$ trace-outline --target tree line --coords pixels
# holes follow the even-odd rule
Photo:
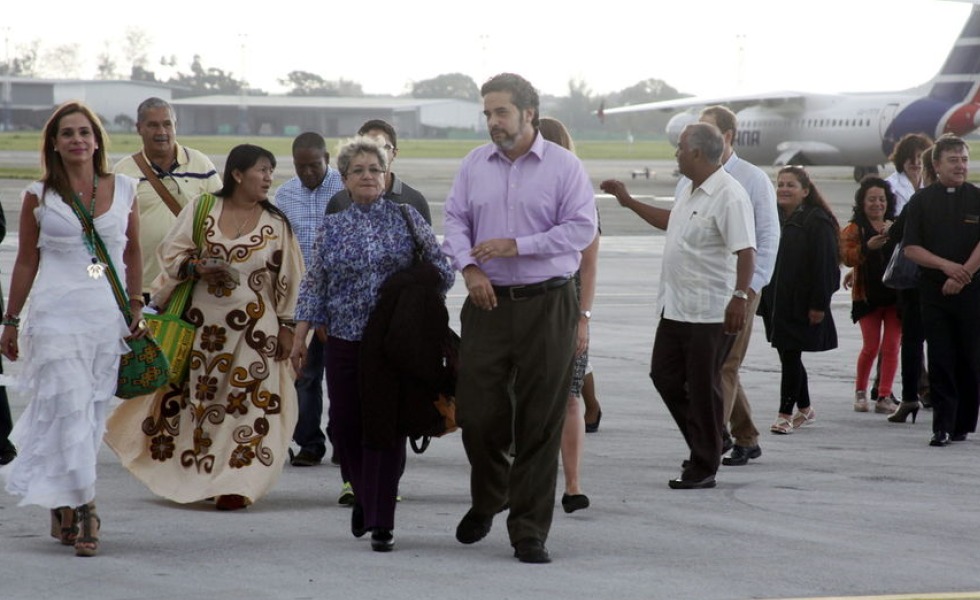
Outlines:
[[[648,139],[662,137],[669,114],[647,113],[620,116],[604,122],[597,118],[596,111],[602,106],[619,106],[673,99],[685,96],[661,79],[647,78],[617,92],[601,95],[593,93],[586,82],[574,79],[568,82],[568,94],[564,96],[542,95],[541,113],[562,120],[576,137],[597,138],[620,138],[625,136]],[[107,44],[97,57],[96,78],[154,82],[173,86],[173,98],[207,95],[269,95],[266,91],[250,87],[232,72],[205,65],[200,55],[194,55],[188,69],[179,68],[175,56],[163,56],[153,63],[148,54],[152,41],[145,29],[131,27],[126,30],[122,42],[122,55],[127,57],[127,64],[119,64]],[[77,77],[81,66],[78,44],[65,44],[43,49],[39,39],[18,48],[14,56],[0,62],[0,75],[31,78],[43,76],[55,78]],[[342,78],[332,79],[309,71],[293,70],[278,80],[290,96],[351,97],[365,96],[360,83]],[[450,98],[480,102],[479,85],[469,76],[459,72],[442,74],[432,78],[413,82],[404,96],[414,98]]]

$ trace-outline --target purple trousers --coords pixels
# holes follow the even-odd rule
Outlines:
[[[328,411],[332,441],[342,466],[348,472],[356,501],[364,510],[364,524],[367,529],[380,528],[393,529],[398,486],[406,455],[406,438],[402,437],[393,448],[380,450],[366,447],[363,442],[361,402],[358,383],[360,342],[354,342],[328,336],[326,358],[326,376],[329,405]]]

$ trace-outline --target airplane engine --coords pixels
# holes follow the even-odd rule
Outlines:
[[[665,130],[668,141],[675,147],[679,144],[679,138],[682,131],[686,126],[692,123],[698,122],[699,118],[698,113],[686,111],[673,116],[668,122]]]

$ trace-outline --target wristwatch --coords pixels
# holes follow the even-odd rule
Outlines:
[[[580,311],[580,313],[586,320],[590,320],[592,315],[592,311],[590,310],[584,310]]]
[[[733,297],[738,298],[744,300],[748,300],[749,297],[746,291],[742,290],[736,290],[732,293]]]

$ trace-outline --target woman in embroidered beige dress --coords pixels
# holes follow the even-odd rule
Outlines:
[[[187,206],[159,248],[158,255],[163,272],[153,288],[166,291],[188,277],[199,278],[183,318],[197,326],[188,379],[183,385],[167,385],[152,396],[126,401],[110,416],[106,441],[132,473],[157,494],[182,504],[215,498],[218,510],[242,509],[266,493],[277,479],[284,463],[297,416],[294,376],[286,360],[292,345],[293,316],[298,288],[303,275],[303,259],[287,218],[267,200],[275,162],[274,155],[256,145],[235,146],[227,160],[222,187],[204,223],[200,258],[193,240],[194,205]],[[154,297],[162,307],[167,299],[159,295]]]

